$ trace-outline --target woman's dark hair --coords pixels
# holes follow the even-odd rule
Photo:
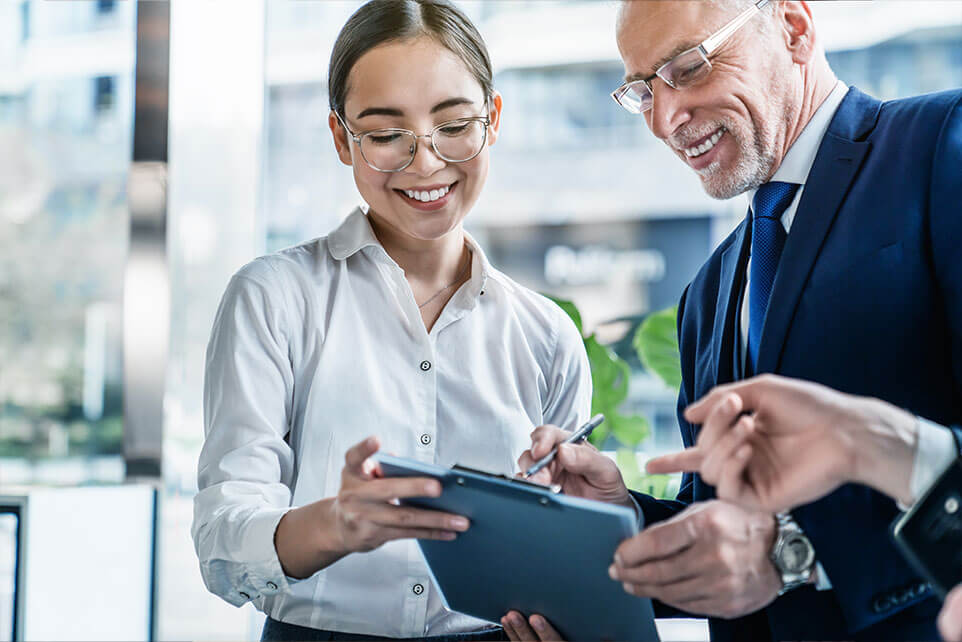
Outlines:
[[[328,84],[330,108],[343,116],[350,71],[361,56],[371,49],[389,42],[413,39],[422,36],[430,37],[459,57],[481,85],[486,99],[493,94],[492,69],[488,52],[481,35],[463,12],[447,0],[370,0],[352,15],[341,30],[334,45],[329,65]]]

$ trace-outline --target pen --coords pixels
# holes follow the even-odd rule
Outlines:
[[[585,439],[589,436],[594,429],[604,421],[604,414],[597,414],[577,430],[562,443],[576,443]],[[523,474],[525,478],[529,477],[539,471],[551,462],[557,454],[558,446],[555,446],[550,452],[535,463]]]

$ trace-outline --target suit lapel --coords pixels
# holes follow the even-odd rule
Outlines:
[[[736,348],[735,343],[740,287],[735,285],[736,279],[743,282],[750,243],[747,219],[736,228],[734,240],[722,254],[719,282],[719,290],[713,326],[714,371],[714,384],[732,382],[735,375],[733,368]]]
[[[760,341],[756,373],[777,372],[786,339],[806,282],[845,197],[872,143],[861,141],[874,125],[881,103],[852,88],[840,105],[822,142],[807,180],[796,215],[779,264]]]

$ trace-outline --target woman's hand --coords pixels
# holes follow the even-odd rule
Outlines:
[[[418,497],[438,497],[441,493],[441,484],[436,480],[424,477],[384,478],[377,463],[371,457],[379,448],[377,438],[370,437],[353,447],[346,453],[340,489],[332,505],[331,512],[341,549],[347,552],[363,552],[372,550],[391,540],[407,538],[454,540],[457,532],[466,531],[469,525],[467,518],[443,512],[399,506],[397,499]]]
[[[441,484],[436,480],[424,477],[410,478],[382,478],[380,467],[371,457],[380,448],[377,438],[369,437],[347,451],[338,495],[291,510],[282,517],[275,532],[275,548],[284,571],[289,577],[306,578],[350,553],[370,551],[391,540],[409,538],[451,540],[470,526],[468,520],[460,516],[442,512],[401,506],[398,499],[417,497],[438,497],[441,493]]]
[[[533,641],[549,642],[557,642],[561,640],[560,636],[547,619],[540,615],[534,614],[527,621],[522,614],[516,611],[510,611],[500,620],[508,639],[514,642]]]
[[[572,434],[555,426],[545,425],[537,428],[531,433],[532,445],[530,449],[523,452],[518,462],[521,471],[526,470],[558,444],[558,453],[552,462],[530,477],[529,481],[546,485],[559,484],[564,494],[633,507],[632,501],[622,476],[615,462],[601,453],[587,441],[575,444],[562,443]]]

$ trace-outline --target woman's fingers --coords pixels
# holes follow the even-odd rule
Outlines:
[[[369,471],[364,471],[364,464],[366,460],[378,451],[380,445],[377,437],[372,436],[367,438],[350,448],[345,455],[345,471],[359,477],[369,478]]]
[[[454,541],[457,537],[458,533],[453,531],[436,529],[414,528],[384,528],[382,532],[383,541],[388,541],[402,539],[424,539],[446,541]]]
[[[368,501],[381,501],[386,502],[396,499],[422,497],[439,497],[442,491],[441,483],[437,480],[427,477],[397,477],[375,479],[351,486],[351,494]]]
[[[396,506],[378,503],[372,505],[365,510],[365,516],[368,521],[383,527],[390,527],[407,529],[412,528],[435,530],[464,531],[469,528],[469,520],[462,516],[439,511],[421,509],[404,506]]]

